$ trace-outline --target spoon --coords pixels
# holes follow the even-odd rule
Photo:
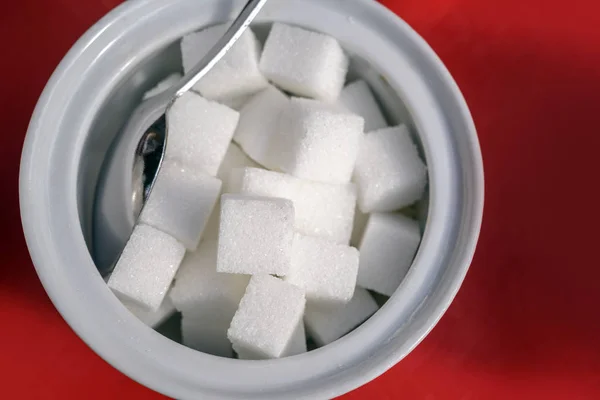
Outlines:
[[[249,0],[225,33],[200,61],[175,84],[167,90],[144,101],[133,112],[116,142],[117,150],[107,157],[97,189],[94,222],[94,241],[96,264],[102,276],[108,275],[116,263],[115,256],[120,257],[120,253],[132,231],[131,224],[126,223],[139,215],[145,202],[151,195],[153,186],[160,169],[168,143],[168,128],[166,122],[166,115],[176,100],[188,91],[214,67],[231,48],[254,19],[267,0]],[[123,208],[123,196],[130,199],[132,208],[127,216],[119,215],[118,210]],[[102,247],[102,251],[98,252],[98,247]],[[132,179],[121,179],[129,176]],[[133,169],[125,172],[125,168]]]

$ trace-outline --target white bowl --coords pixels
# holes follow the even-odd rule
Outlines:
[[[177,39],[188,32],[232,19],[243,1],[207,0],[139,0],[126,2],[99,21],[74,45],[51,77],[32,116],[23,151],[20,176],[21,213],[27,243],[38,274],[53,303],[76,333],[105,360],[138,382],[169,396],[184,399],[208,398],[229,399],[322,399],[338,396],[372,380],[406,356],[436,324],[458,291],[472,258],[481,225],[483,205],[483,167],[475,128],[465,101],[447,70],[426,43],[402,20],[372,0],[270,0],[257,22],[280,21],[299,25],[337,37],[354,58],[353,73],[368,79],[393,122],[407,121],[417,136],[429,169],[429,189],[428,210],[422,217],[425,229],[422,243],[409,273],[397,291],[376,314],[356,330],[336,342],[305,354],[278,360],[248,361],[221,358],[194,351],[170,340],[139,322],[112,294],[97,271],[92,254],[92,212],[99,171],[112,141],[145,90],[179,66]]]

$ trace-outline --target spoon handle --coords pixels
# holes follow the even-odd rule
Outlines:
[[[254,19],[267,0],[249,0],[240,13],[225,33],[200,61],[191,70],[186,73],[176,86],[177,86],[175,97],[179,97],[193,87],[208,71],[212,69],[235,43]]]

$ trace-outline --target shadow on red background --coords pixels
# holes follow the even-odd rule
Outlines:
[[[600,399],[600,243],[600,174],[600,4],[596,1],[506,0],[502,2],[475,0],[383,0],[428,40],[456,78],[470,106],[479,131],[486,171],[486,206],[482,234],[474,263],[457,298],[435,330],[408,358],[380,378],[344,398],[349,399],[531,399]],[[0,242],[0,320],[3,324],[0,343],[2,398],[163,398],[113,370],[80,341],[52,307],[33,270],[22,236],[19,217],[17,187],[20,150],[31,111],[52,70],[78,36],[119,1],[89,0],[84,8],[77,0],[26,0],[5,5],[0,20],[3,131],[0,184],[5,193],[0,205],[0,224],[3,233]]]

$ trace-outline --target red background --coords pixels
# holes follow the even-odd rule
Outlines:
[[[599,260],[600,194],[598,174],[600,155],[600,3],[596,0],[389,0],[383,2],[410,23],[431,44],[454,75],[471,108],[479,133],[486,171],[486,206],[482,233],[475,259],[458,297],[433,332],[408,358],[376,380],[343,398],[348,399],[391,399],[600,399],[600,264]],[[0,54],[2,131],[0,187],[4,188],[0,210],[0,381],[0,397],[10,399],[95,398],[163,398],[120,374],[87,348],[55,311],[40,284],[27,253],[20,224],[17,190],[19,155],[30,115],[44,84],[59,61],[80,34],[116,4],[114,0],[40,0],[5,1],[0,19]]]

